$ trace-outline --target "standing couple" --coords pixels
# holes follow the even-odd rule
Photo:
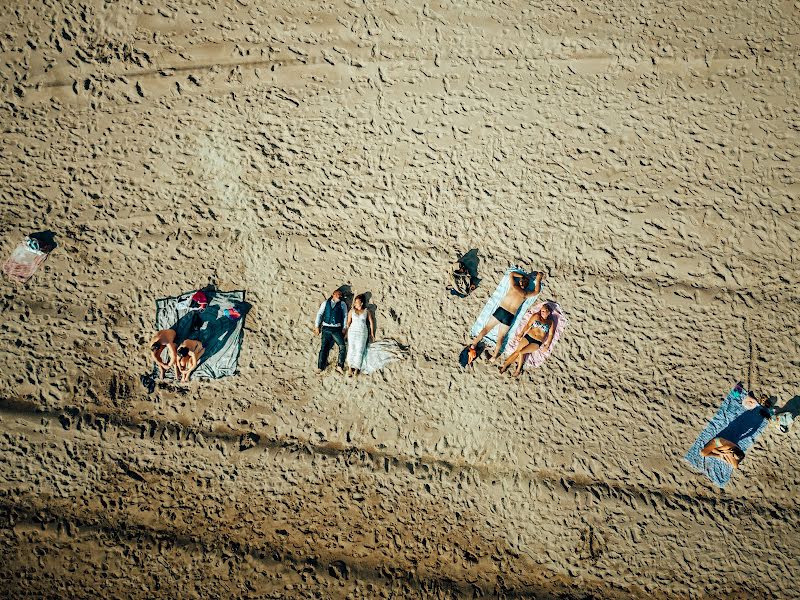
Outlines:
[[[347,306],[343,299],[341,290],[337,289],[320,307],[315,320],[315,334],[322,336],[317,368],[318,375],[326,368],[330,351],[335,343],[339,348],[336,370],[343,374],[346,362],[349,376],[360,373],[365,360],[368,342],[374,341],[374,320],[366,305],[366,299],[363,293],[355,297],[352,309],[348,312]],[[345,344],[345,334],[348,340]]]

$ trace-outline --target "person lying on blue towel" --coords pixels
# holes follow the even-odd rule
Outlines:
[[[529,298],[536,296],[540,293],[542,283],[546,276],[543,272],[537,272],[534,289],[527,291],[530,281],[529,275],[513,271],[509,273],[510,283],[508,291],[493,314],[484,327],[470,343],[470,349],[475,350],[478,344],[492,329],[499,326],[496,344],[491,358],[492,362],[496,361],[503,346],[503,341],[511,326],[521,305]]]

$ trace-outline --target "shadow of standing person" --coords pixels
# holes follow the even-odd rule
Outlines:
[[[371,316],[374,330],[377,332],[377,305],[372,302],[372,293],[368,291],[362,293],[365,299],[365,305]]]

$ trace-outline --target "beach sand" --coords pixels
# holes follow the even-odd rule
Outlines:
[[[3,259],[27,233],[51,229],[60,245],[25,287],[0,282],[0,586],[5,597],[134,598],[290,597],[800,598],[800,463],[797,428],[784,436],[770,425],[722,492],[681,459],[736,380],[785,401],[799,393],[798,36],[800,13],[793,2],[478,2],[425,3],[201,1],[129,2],[17,0],[0,6],[0,249]],[[145,391],[138,378],[150,368],[145,346],[153,332],[155,300],[213,283],[220,290],[245,290],[251,304],[237,376]],[[513,263],[550,272],[544,297],[559,300],[571,323],[547,364],[515,381],[484,364],[462,372],[456,362],[468,330],[504,270]],[[411,347],[409,359],[367,379],[313,374],[318,344],[311,327],[319,303],[341,283],[372,294],[379,338],[393,338]],[[480,255],[478,291],[462,301],[445,293],[452,261],[474,247]]]

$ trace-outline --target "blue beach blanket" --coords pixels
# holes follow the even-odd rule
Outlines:
[[[527,274],[524,270],[516,266],[511,266],[505,272],[501,281],[493,293],[490,297],[470,330],[470,337],[476,336],[486,324],[493,314],[508,291],[510,286],[510,281],[509,274],[512,272]],[[521,306],[517,312],[514,320],[509,331],[511,332],[515,331],[518,325],[518,321],[537,300],[539,296],[533,296],[525,301]],[[497,340],[498,326],[492,330],[483,338],[483,342],[488,346],[496,346]],[[527,289],[532,291],[535,286],[535,274],[531,274],[531,280]],[[506,334],[501,351],[503,350],[510,336]],[[542,291],[546,283],[542,283]]]
[[[200,378],[216,379],[235,374],[244,334],[244,323],[250,304],[244,301],[244,291],[223,292],[207,291],[208,305],[203,311],[190,311],[185,305],[195,292],[191,291],[178,296],[156,300],[156,330],[171,328],[176,331],[177,344],[188,338],[197,339],[203,344],[205,351],[196,369],[191,375],[191,379]],[[234,320],[225,315],[225,310],[233,308],[238,311],[242,317]],[[173,370],[168,370],[164,376],[168,379],[174,379]]]
[[[704,457],[699,453],[709,441],[716,437],[720,437],[735,443],[745,452],[751,447],[767,425],[768,421],[759,414],[760,407],[750,410],[742,406],[742,401],[748,394],[742,383],[738,383],[725,398],[720,408],[683,458],[698,471],[705,474],[711,482],[721,488],[725,488],[731,477],[733,469],[727,462],[711,457]]]

